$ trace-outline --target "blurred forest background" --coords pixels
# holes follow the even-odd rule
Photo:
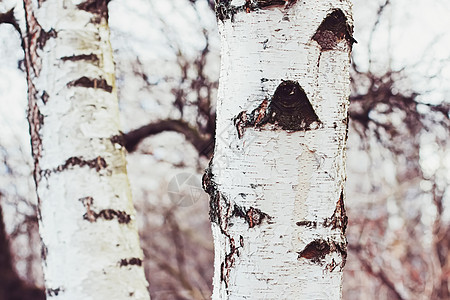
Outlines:
[[[359,44],[354,44],[351,76],[352,87],[347,162],[347,201],[349,254],[344,277],[344,299],[450,299],[450,193],[448,187],[450,180],[449,114],[450,104],[450,18],[450,2],[442,0],[429,1],[423,0],[354,0],[355,37]],[[212,154],[215,116],[214,111],[220,64],[220,44],[212,0],[114,0],[109,3],[111,38],[116,63],[122,125],[128,151],[128,168],[143,246],[146,257],[145,266],[152,299],[209,299],[212,291],[213,246],[208,213],[208,196],[201,191],[200,183],[203,172]],[[40,242],[37,225],[35,196],[26,110],[26,87],[20,36],[10,24],[0,24],[0,201],[3,214],[0,224],[0,275],[12,265],[22,285],[43,287],[43,277],[40,265]],[[191,176],[186,186],[178,191],[168,184],[175,178],[182,179]],[[0,13],[5,13],[15,5],[16,1],[0,1]],[[22,17],[23,11],[20,2],[14,12],[17,19]]]

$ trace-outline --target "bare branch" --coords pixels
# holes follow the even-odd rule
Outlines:
[[[183,134],[187,141],[189,141],[196,149],[200,155],[208,156],[211,154],[209,147],[213,142],[213,136],[203,136],[194,128],[188,123],[182,120],[176,120],[170,119],[168,120],[163,120],[148,124],[123,135],[124,145],[129,152],[133,152],[141,141],[147,137],[167,131],[177,132]]]

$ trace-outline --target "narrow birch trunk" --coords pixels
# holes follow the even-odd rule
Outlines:
[[[146,281],[142,264],[143,254],[139,243],[123,148],[120,144],[119,130],[118,102],[115,84],[114,66],[107,22],[107,0],[72,1],[68,0],[54,0],[40,1],[24,0],[26,19],[26,29],[23,37],[29,94],[29,119],[39,206],[40,232],[43,244],[42,252],[47,298],[62,299],[149,299]]]
[[[299,1],[261,0],[222,1],[216,1],[216,9],[221,39],[222,62],[218,96],[216,141],[214,157],[204,176],[204,188],[210,195],[211,217],[215,248],[215,269],[213,299],[341,299],[342,271],[346,260],[347,248],[345,233],[347,222],[344,208],[345,154],[348,113],[350,51],[353,43],[351,5],[350,1],[312,0]]]

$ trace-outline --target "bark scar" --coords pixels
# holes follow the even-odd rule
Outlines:
[[[351,50],[353,43],[358,42],[352,37],[353,31],[353,27],[348,24],[347,18],[341,9],[336,9],[329,13],[326,17],[322,22],[315,33],[312,39],[318,43],[322,51],[334,50],[340,41],[344,39],[346,40]]]
[[[263,212],[259,209],[251,207],[247,209],[245,207],[241,207],[235,204],[234,207],[233,215],[237,217],[243,218],[249,226],[249,228],[252,228],[262,223],[265,218],[269,220],[273,217],[271,217],[267,214]]]
[[[299,254],[299,258],[305,258],[315,263],[321,263],[325,256],[330,253],[331,248],[328,242],[324,240],[317,239],[309,243],[303,250],[298,253]]]
[[[314,110],[305,92],[298,82],[287,80],[280,83],[270,101],[266,99],[254,110],[249,114],[244,110],[234,118],[234,122],[239,138],[242,138],[245,128],[249,127],[260,128],[267,124],[273,124],[276,129],[280,129],[288,131],[303,131],[312,130],[320,128],[322,124]]]

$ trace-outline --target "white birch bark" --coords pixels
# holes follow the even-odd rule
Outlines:
[[[341,299],[342,271],[346,258],[345,230],[347,221],[344,208],[345,158],[349,88],[349,68],[351,47],[353,43],[351,5],[350,0],[260,1],[226,1],[216,1],[218,22],[221,38],[221,72],[218,95],[216,141],[214,157],[204,177],[204,187],[211,197],[211,216],[215,247],[215,266],[213,299]]]
[[[40,1],[24,0],[26,19],[26,29],[23,35],[29,92],[29,116],[39,207],[40,232],[43,244],[42,252],[47,299],[150,299],[142,263],[143,255],[139,242],[129,184],[127,179],[126,164],[123,148],[120,144],[119,129],[118,102],[115,84],[114,65],[107,21],[107,0],[76,1],[66,0],[54,0]]]

